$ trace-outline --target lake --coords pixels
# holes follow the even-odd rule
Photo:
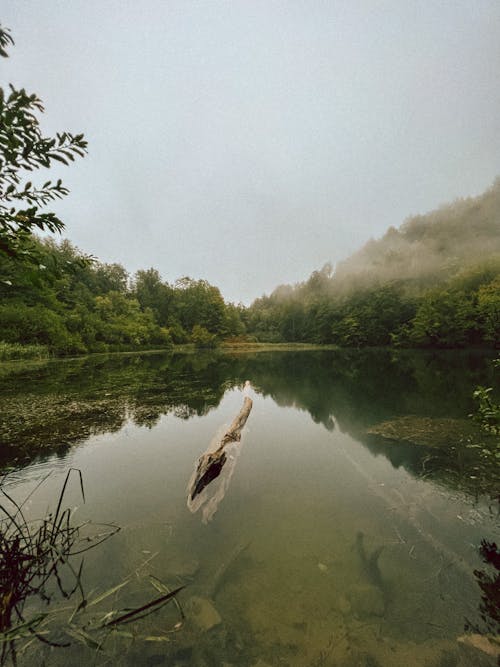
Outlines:
[[[128,354],[2,366],[0,372],[2,489],[20,506],[26,524],[35,527],[55,507],[69,468],[81,471],[85,495],[83,503],[78,472],[71,472],[60,509],[72,508],[66,524],[82,526],[70,553],[92,545],[84,554],[65,555],[58,572],[60,581],[47,579],[44,601],[35,589],[18,604],[24,620],[37,619],[37,636],[19,629],[15,644],[4,643],[3,661],[8,665],[14,650],[21,665],[119,665],[226,666],[459,667],[496,665],[492,646],[482,635],[499,633],[481,582],[493,580],[496,571],[486,562],[487,546],[499,541],[498,468],[490,464],[468,415],[476,409],[471,395],[476,385],[495,386],[492,355],[476,352],[436,352],[311,350],[249,353]],[[241,408],[245,394],[254,402],[240,440],[229,444],[221,471],[192,502],[187,489],[198,458],[218,441]],[[155,602],[180,586],[185,587],[165,605]],[[14,512],[6,496],[1,505]]]

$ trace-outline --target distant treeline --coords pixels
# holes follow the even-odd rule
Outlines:
[[[329,265],[314,273],[306,282],[293,286],[280,286],[270,295],[256,300],[245,315],[246,328],[262,341],[298,341],[355,346],[397,345],[411,347],[459,347],[479,345],[500,346],[500,178],[492,186],[479,197],[460,200],[426,215],[410,218],[398,229],[390,228],[381,239],[369,241],[363,248],[338,266],[334,273]]]
[[[218,289],[205,281],[182,278],[173,285],[163,282],[156,269],[139,271],[131,278],[121,264],[107,264],[88,260],[66,240],[57,245],[53,240],[36,241],[36,251],[40,263],[38,267],[14,259],[2,258],[0,264],[0,342],[47,346],[52,353],[60,355],[164,347],[177,343],[192,343],[201,347],[213,347],[222,339],[241,334],[244,329],[238,308],[225,302]]]
[[[205,281],[185,277],[172,284],[163,281],[157,269],[142,270],[130,277],[123,266],[88,260],[67,241],[34,240],[38,266],[10,257],[0,256],[0,343],[4,343],[4,358],[17,353],[15,345],[45,346],[51,353],[60,354],[167,347],[174,344],[192,343],[199,347],[214,347],[224,340],[333,344],[345,347],[385,346],[450,348],[479,346],[500,347],[500,179],[481,197],[462,200],[424,216],[412,217],[397,230],[392,227],[378,242],[373,240],[334,270],[328,264],[301,284],[280,286],[247,308],[225,302],[218,288]]]
[[[347,293],[336,289],[336,280],[329,267],[313,273],[307,282],[294,287],[280,287],[269,296],[256,300],[245,315],[246,326],[259,340],[269,342],[298,341],[322,344],[335,344],[346,347],[385,346],[452,348],[474,346],[500,346],[500,260],[470,267],[454,277],[431,288],[424,289],[413,281],[395,281],[359,287]]]

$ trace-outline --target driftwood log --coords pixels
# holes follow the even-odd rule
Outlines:
[[[241,438],[241,431],[245,425],[253,405],[252,400],[247,396],[245,396],[243,405],[239,412],[229,427],[218,442],[215,449],[204,453],[198,460],[195,471],[191,479],[188,489],[189,497],[191,501],[213,480],[219,476],[226,461],[225,447],[230,443],[239,442]]]

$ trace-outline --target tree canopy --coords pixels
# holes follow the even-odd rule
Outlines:
[[[39,263],[33,243],[33,233],[38,231],[59,232],[64,228],[64,224],[55,213],[44,210],[47,204],[68,194],[68,190],[59,179],[55,181],[49,179],[35,185],[30,174],[40,169],[48,169],[55,162],[67,165],[79,156],[83,158],[87,149],[87,143],[83,135],[66,132],[57,133],[55,137],[44,136],[41,129],[39,115],[45,111],[42,102],[36,94],[27,93],[24,88],[17,89],[11,83],[8,90],[0,89],[0,253],[7,257]],[[0,56],[8,58],[7,49],[15,43],[9,31],[0,26]]]

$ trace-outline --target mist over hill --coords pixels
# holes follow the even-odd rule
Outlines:
[[[373,282],[384,283],[396,280],[444,280],[461,271],[465,267],[482,262],[487,258],[500,257],[500,177],[493,184],[483,195],[458,200],[429,213],[408,218],[398,229],[390,227],[382,238],[368,241],[363,247],[336,267],[335,278],[343,284],[352,280],[356,286]]]
[[[339,264],[334,271],[330,263],[312,273],[308,280],[294,285],[280,285],[268,296],[255,300],[245,315],[247,331],[263,341],[297,341],[338,344],[344,346],[396,345],[412,347],[459,347],[479,345],[500,346],[500,177],[485,193],[477,197],[458,200],[429,213],[408,218],[398,229],[391,227],[381,239],[368,241],[360,250]]]

